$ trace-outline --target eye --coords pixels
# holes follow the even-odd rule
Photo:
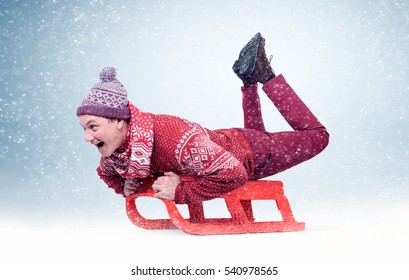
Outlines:
[[[97,125],[90,125],[89,127],[92,131],[96,131],[97,129]]]

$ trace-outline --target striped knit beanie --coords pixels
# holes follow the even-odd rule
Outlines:
[[[121,119],[129,119],[131,114],[128,105],[127,91],[121,83],[121,82],[116,79],[116,69],[113,67],[106,67],[99,73],[100,82],[96,83],[91,89],[89,94],[84,99],[76,111],[77,116],[84,115],[91,115],[108,118]]]

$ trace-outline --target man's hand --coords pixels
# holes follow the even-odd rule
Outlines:
[[[154,196],[154,197],[163,199],[174,200],[175,194],[175,190],[178,185],[181,181],[180,176],[173,172],[165,172],[163,176],[157,178],[154,182],[152,186],[153,189],[157,192]]]
[[[123,189],[125,196],[129,197],[128,196],[135,193],[139,191],[143,186],[138,180],[130,178],[129,178],[125,180],[124,187],[124,191]]]

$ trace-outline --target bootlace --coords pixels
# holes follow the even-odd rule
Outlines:
[[[271,66],[271,62],[273,58],[273,55],[270,55],[269,58],[269,62],[272,72],[274,75],[275,77],[275,72],[273,68]]]

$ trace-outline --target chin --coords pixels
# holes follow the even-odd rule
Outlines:
[[[114,153],[112,152],[108,151],[110,152],[105,152],[101,153],[101,157],[108,157],[112,155]]]
[[[105,154],[101,155],[101,157],[105,157],[106,158],[111,156],[113,154],[111,153],[109,154]]]

